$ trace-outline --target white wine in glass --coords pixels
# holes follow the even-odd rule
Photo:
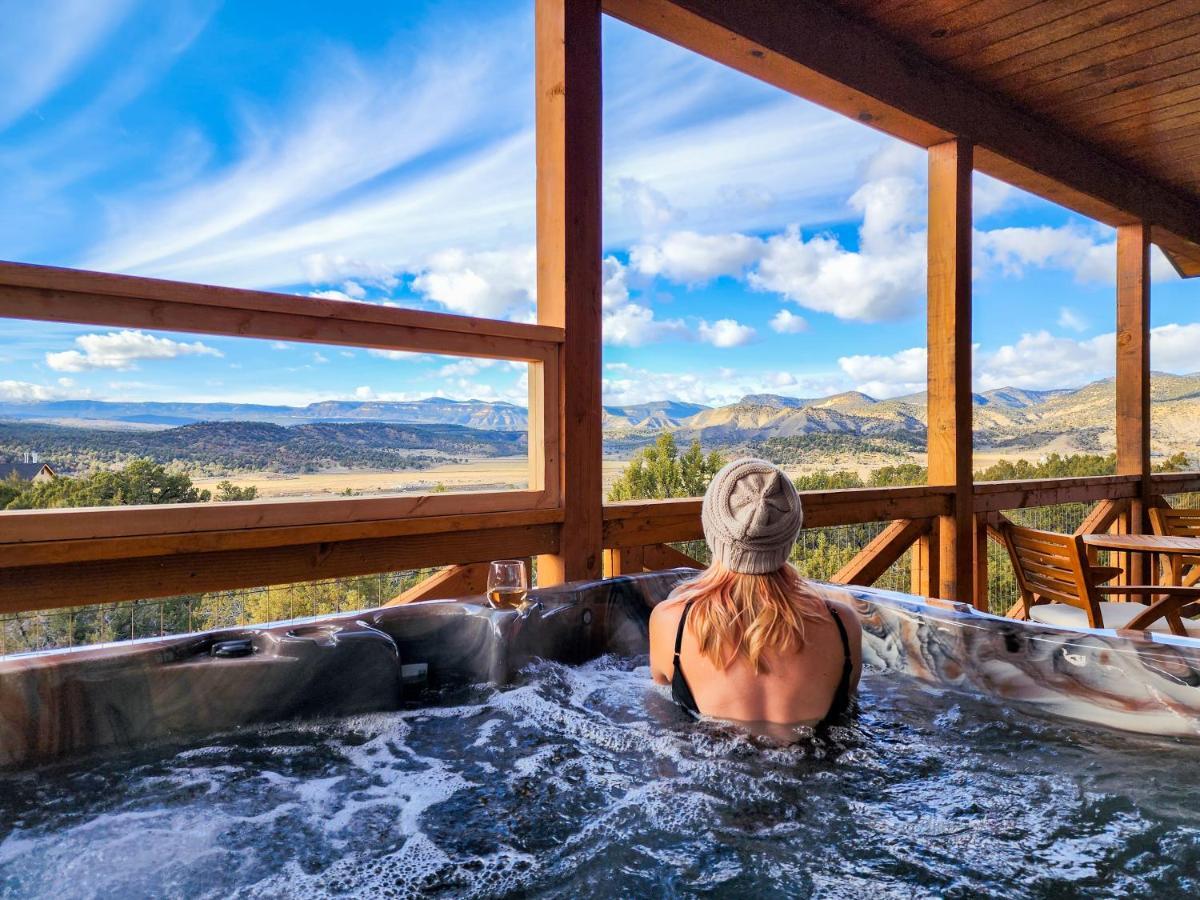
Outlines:
[[[488,576],[487,587],[488,600],[491,606],[498,609],[514,609],[520,607],[526,599],[528,591],[528,579],[525,562],[521,560],[499,560],[491,563]]]

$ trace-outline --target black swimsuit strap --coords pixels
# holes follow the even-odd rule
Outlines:
[[[837,627],[842,644],[844,657],[841,677],[829,712],[826,718],[839,714],[848,708],[850,699],[850,686],[853,669],[852,657],[847,632],[840,616],[833,605],[827,601],[826,606]]]
[[[687,616],[694,601],[690,601],[686,603],[680,618],[674,648],[674,657],[673,661],[675,669],[679,669],[679,660],[682,642],[686,625]]]

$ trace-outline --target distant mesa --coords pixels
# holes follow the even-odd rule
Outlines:
[[[912,444],[924,440],[926,417],[925,392],[881,400],[855,390],[824,397],[807,399],[768,393],[750,394],[727,406],[714,407],[672,399],[603,407],[603,423],[609,447],[627,448],[648,442],[663,431],[673,431],[681,442],[696,439],[707,445],[745,445],[773,438],[819,435],[900,438]],[[222,403],[136,403],[84,400],[68,400],[24,403],[0,402],[0,420],[145,433],[204,423],[261,423],[291,429],[299,426],[377,424],[412,426],[456,426],[478,433],[526,433],[528,426],[527,409],[508,402],[430,398],[410,401],[352,400],[326,401],[299,406]],[[1044,447],[1053,440],[1057,450],[1087,452],[1112,452],[1115,399],[1112,378],[1073,389],[1037,390],[1008,386],[973,394],[973,420],[977,447],[1022,450]],[[1153,374],[1152,383],[1155,452],[1193,451],[1200,439],[1200,375]],[[485,453],[497,453],[516,446],[508,441],[439,434],[432,443],[456,447],[457,452],[478,452],[477,440],[487,445]],[[384,432],[348,439],[381,448]],[[332,439],[332,432],[321,432],[321,440]],[[400,446],[415,446],[406,439]]]

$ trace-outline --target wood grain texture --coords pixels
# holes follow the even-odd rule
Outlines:
[[[0,262],[0,317],[271,339],[509,359],[544,360],[564,336],[560,328],[322,299],[75,270]]]
[[[830,579],[833,583],[853,585],[870,586],[890,568],[917,539],[930,531],[929,520],[898,520],[891,523],[837,572]]]
[[[10,511],[0,512],[0,548],[21,543],[126,537],[146,537],[324,525],[341,525],[390,519],[478,515],[534,509],[553,509],[541,493],[533,491],[509,491],[368,498],[254,502],[219,504],[207,503]]]
[[[1149,230],[1141,223],[1119,227],[1117,236],[1116,389],[1116,467],[1118,473],[1139,477],[1138,494],[1131,500],[1128,513],[1128,530],[1135,535],[1149,528],[1146,514],[1151,500],[1150,421],[1151,411]],[[1145,558],[1131,554],[1126,574],[1133,583],[1142,584],[1148,582]]]
[[[559,357],[557,407],[559,486],[565,516],[559,555],[539,560],[539,583],[600,577],[602,570],[602,472],[601,267],[602,197],[601,14],[599,0],[535,0],[535,85],[537,181],[537,254],[538,322],[564,331],[564,340]]]
[[[0,569],[0,612],[46,609],[266,585],[522,557],[558,552],[559,528],[555,523],[394,537],[325,542],[291,546],[206,553],[181,553],[158,557],[122,559]]]
[[[928,482],[954,487],[954,510],[939,520],[939,558],[941,563],[938,597],[970,603],[973,596],[973,551],[971,311],[972,217],[971,206],[972,146],[960,139],[929,148],[928,281],[927,298],[928,356]]]

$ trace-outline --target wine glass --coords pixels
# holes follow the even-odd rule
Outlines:
[[[525,562],[521,560],[500,560],[491,562],[487,582],[487,594],[490,605],[498,609],[516,609],[525,601],[528,591],[528,579]]]

